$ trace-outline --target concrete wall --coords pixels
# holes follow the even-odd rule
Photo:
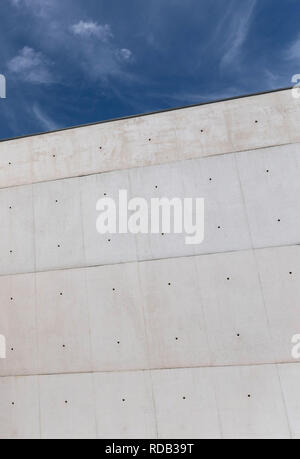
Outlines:
[[[300,438],[300,363],[292,359],[292,336],[300,332],[300,132],[298,128],[300,105],[288,91],[273,93],[3,142],[0,147],[0,333],[7,338],[7,359],[0,361],[0,438],[7,438],[265,438]],[[205,242],[198,246],[186,246],[183,235],[123,235],[101,236],[96,231],[96,201],[103,196],[117,197],[119,189],[127,189],[130,197],[202,197],[206,199]]]

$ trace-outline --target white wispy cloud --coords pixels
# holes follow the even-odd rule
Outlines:
[[[35,51],[34,49],[27,46],[20,50],[18,54],[9,61],[7,65],[9,71],[15,76],[24,81],[37,84],[46,84],[53,83],[54,79],[49,69],[49,63],[46,57],[40,52]]]
[[[54,121],[44,112],[42,110],[37,104],[35,104],[32,109],[32,111],[36,119],[39,123],[42,129],[47,131],[51,131],[59,129],[59,125]]]
[[[55,1],[56,0],[10,0],[11,4],[15,6],[16,7],[22,8],[23,7],[30,8],[33,14],[39,16],[46,16],[49,9],[51,9]]]
[[[299,65],[300,59],[300,35],[297,36],[297,37],[289,47],[286,54],[286,58],[289,60],[296,62],[297,65]]]
[[[86,22],[82,20],[76,24],[73,24],[70,29],[76,35],[84,37],[94,37],[104,42],[106,42],[112,38],[113,38],[113,35],[110,24],[106,24],[102,25],[92,21]]]
[[[131,60],[133,55],[131,50],[130,50],[126,48],[121,48],[123,49],[118,49],[116,52],[117,57],[121,60],[125,61],[129,61]]]
[[[159,97],[168,101],[169,102],[177,102],[184,105],[192,104],[196,104],[211,101],[215,101],[230,98],[234,95],[238,95],[243,94],[243,90],[238,87],[230,87],[226,88],[223,88],[218,91],[210,92],[207,95],[206,91],[200,92],[194,92],[190,91],[188,92],[184,92],[180,91],[175,93],[152,93],[152,97]]]
[[[227,66],[231,65],[234,60],[238,57],[247,38],[253,19],[253,15],[257,1],[258,0],[249,0],[246,5],[246,7],[244,7],[232,16],[232,21],[229,27],[230,33],[228,39],[225,43],[225,52],[221,61],[221,66]]]
[[[267,85],[268,88],[273,89],[284,88],[282,87],[288,86],[289,82],[287,82],[287,80],[286,76],[282,70],[283,69],[279,69],[279,71],[275,73],[275,72],[270,70],[266,67],[265,72],[265,73]]]
[[[106,80],[108,77],[113,76],[128,78],[129,74],[124,69],[126,64],[133,61],[133,54],[131,49],[118,47],[113,39],[114,35],[110,24],[102,24],[92,21],[85,21],[81,20],[69,28],[69,32],[79,39],[75,42],[72,37],[73,46],[76,46],[77,54],[81,54],[80,64],[89,78]]]

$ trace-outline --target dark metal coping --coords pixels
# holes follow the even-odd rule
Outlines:
[[[21,139],[24,138],[32,137],[70,130],[75,129],[97,125],[117,121],[135,118],[148,116],[161,113],[165,113],[177,110],[196,107],[234,100],[242,99],[250,97],[258,96],[266,94],[275,93],[279,92],[294,89],[292,87],[279,88],[281,89],[263,91],[263,92],[254,93],[233,97],[222,99],[220,99],[204,102],[194,104],[159,110],[151,112],[133,115],[127,116],[95,122],[79,125],[72,126],[51,131],[36,133],[4,139],[0,139],[0,143],[3,142]]]

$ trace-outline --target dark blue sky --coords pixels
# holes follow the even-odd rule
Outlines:
[[[5,75],[7,82],[7,99],[0,99],[0,138],[7,138],[162,109],[290,86],[292,74],[300,74],[300,0],[1,0],[0,29],[0,73]]]

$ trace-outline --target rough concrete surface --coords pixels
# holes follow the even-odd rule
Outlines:
[[[290,89],[278,92],[144,116],[7,141],[0,143],[0,333],[7,339],[7,358],[0,360],[0,438],[300,438],[300,362],[292,357],[292,337],[300,332],[300,133],[299,128],[300,102],[292,98]],[[182,234],[134,235],[130,234],[100,235],[96,230],[96,201],[103,196],[117,198],[120,189],[127,189],[129,197],[198,197],[205,198],[205,241],[200,245],[186,245]]]

